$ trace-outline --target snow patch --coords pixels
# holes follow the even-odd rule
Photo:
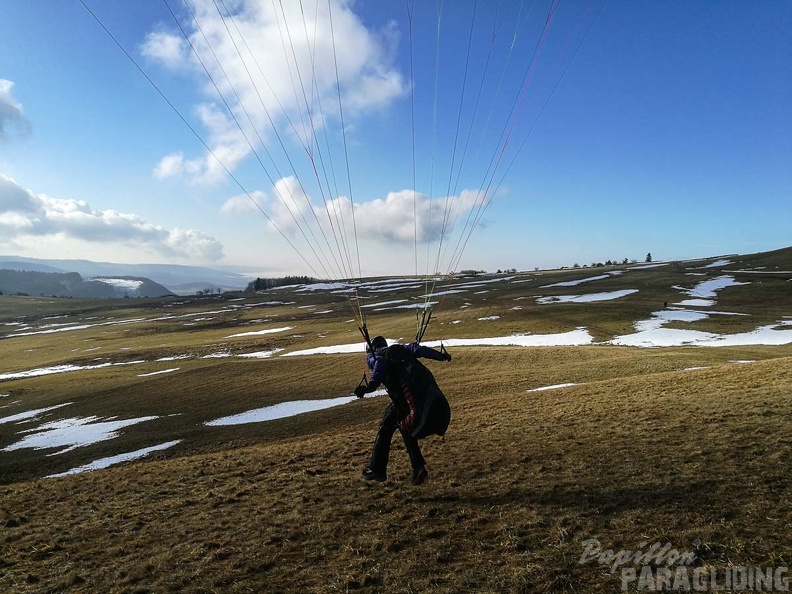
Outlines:
[[[262,335],[281,332],[288,331],[293,329],[293,327],[288,326],[285,327],[255,331],[246,332],[234,334],[224,337],[227,338],[232,338],[250,336]]]
[[[437,297],[446,295],[463,293],[467,292],[467,289],[446,289],[448,290],[439,291],[431,293],[432,294],[421,295],[420,298],[425,299]]]
[[[182,355],[171,356],[159,358],[154,361],[158,362],[167,362],[179,360],[183,360],[192,358],[191,355],[184,354]]]
[[[542,286],[540,288],[563,287],[569,287],[579,285],[583,283],[610,278],[610,274],[604,274],[602,275],[594,276],[576,280],[566,281],[556,283]]]
[[[323,354],[359,353],[361,352],[365,352],[366,346],[363,342],[358,342],[351,344],[326,346],[307,349],[286,353],[280,356],[286,357]]]
[[[778,346],[792,343],[792,330],[776,330],[775,325],[761,326],[752,331],[733,334],[717,334],[692,330],[662,328],[668,320],[658,316],[656,318],[634,323],[636,332],[632,334],[619,336],[604,344],[651,348],[655,347],[690,346],[710,347],[763,345]]]
[[[334,290],[347,288],[348,285],[344,283],[316,283],[312,284],[306,285],[296,290],[299,292],[308,291],[329,290]]]
[[[455,338],[443,340],[442,344],[448,347],[477,346],[522,346],[526,347],[543,346],[576,346],[592,344],[593,338],[586,328],[578,328],[575,330],[563,333],[542,335],[522,334],[501,337],[479,338]],[[436,347],[441,346],[441,341],[424,342],[425,346]]]
[[[68,364],[44,368],[38,368],[31,370],[20,372],[16,372],[0,374],[0,381],[25,378],[76,371],[98,369],[114,366],[131,365],[146,363],[140,359],[135,361],[119,363],[105,363],[93,365],[77,366],[79,365]]]
[[[103,469],[120,463],[130,461],[144,457],[150,453],[167,449],[181,442],[183,440],[175,440],[141,449],[131,452],[103,458],[97,460],[87,464],[69,470],[64,472],[46,476],[43,478],[55,478]]]
[[[677,305],[691,307],[709,307],[715,304],[715,301],[710,299],[688,299],[674,304]]]
[[[327,399],[290,401],[229,416],[206,422],[206,426],[224,426],[263,422],[290,417],[298,415],[339,406],[350,403],[358,399],[355,395],[346,396]],[[363,396],[367,398],[380,396],[388,394],[384,388]]]
[[[727,275],[723,275],[712,279],[701,282],[691,289],[684,291],[690,296],[696,298],[711,299],[716,297],[716,292],[724,288],[732,286],[737,286],[751,284],[748,282],[739,282],[735,280],[733,276]]]
[[[437,305],[438,301],[429,301],[424,303],[418,303],[407,305],[403,305],[395,306],[391,308],[380,308],[380,310],[385,309],[430,309],[432,306]]]
[[[637,270],[650,269],[654,268],[668,265],[668,262],[662,262],[664,263],[644,264],[646,265],[634,266],[630,267],[631,270]]]
[[[586,303],[612,300],[624,297],[638,292],[638,289],[627,289],[615,291],[596,293],[584,295],[569,295],[557,296],[537,297],[536,301],[540,304],[565,303]]]
[[[398,304],[407,302],[407,299],[400,299],[394,300],[381,302],[370,304],[361,305],[360,308],[368,308],[381,307],[385,306]]]
[[[138,377],[148,377],[163,374],[174,372],[179,370],[181,368],[171,368],[169,369],[147,373],[142,374],[138,374]]]
[[[564,383],[560,384],[540,387],[531,389],[525,391],[529,393],[533,392],[537,392],[549,390],[560,389],[579,385],[581,384],[575,383]]]
[[[143,284],[143,280],[138,280],[118,278],[111,278],[96,277],[88,279],[88,280],[100,282],[110,285],[117,289],[124,291],[137,291]]]
[[[0,418],[0,425],[8,423],[15,423],[20,421],[35,420],[44,413],[72,404],[71,402],[61,404],[49,407],[22,412],[8,417]]]
[[[68,452],[77,448],[112,439],[118,437],[118,431],[124,427],[159,418],[155,415],[124,420],[100,421],[98,416],[69,418],[47,423],[22,433],[30,433],[20,441],[6,447],[1,451],[12,451],[25,448],[37,449],[64,448],[51,455],[56,455]]]
[[[247,353],[238,355],[239,357],[248,358],[269,358],[277,353],[283,351],[282,347],[270,350]]]

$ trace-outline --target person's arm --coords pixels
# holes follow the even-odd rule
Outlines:
[[[388,368],[388,363],[383,357],[375,356],[372,370],[372,374],[366,386],[360,385],[353,391],[358,398],[362,398],[364,394],[372,392],[379,388],[387,374]]]
[[[422,358],[426,358],[439,361],[451,361],[451,355],[446,352],[442,352],[433,348],[421,345],[418,343],[413,342],[406,346],[416,357]]]

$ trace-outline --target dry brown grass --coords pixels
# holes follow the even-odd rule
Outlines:
[[[693,550],[703,565],[788,566],[790,559],[792,430],[792,347],[632,349],[603,346],[555,348],[458,348],[450,364],[429,363],[452,404],[452,423],[445,444],[434,438],[423,442],[431,479],[418,489],[409,484],[410,469],[402,446],[395,444],[388,483],[370,485],[360,479],[386,399],[369,399],[306,415],[240,426],[206,427],[206,421],[275,403],[348,394],[363,373],[362,356],[329,355],[258,360],[196,358],[223,349],[235,354],[279,348],[287,351],[361,340],[345,299],[328,294],[286,295],[260,295],[261,307],[232,311],[227,297],[136,302],[60,302],[68,322],[146,318],[148,322],[0,340],[3,373],[65,363],[146,360],[143,364],[2,382],[1,416],[71,401],[48,418],[160,416],[156,420],[126,428],[119,437],[55,456],[28,449],[0,454],[0,592],[594,592],[619,592],[620,580],[595,563],[578,564],[584,539],[598,538],[606,549],[634,549],[644,542],[669,542],[679,550]],[[541,288],[548,284],[598,273],[580,270],[531,275],[528,283],[491,285],[487,293],[447,296],[427,338],[500,336],[512,332],[564,332],[584,325],[601,341],[623,332],[681,294],[670,286],[699,282],[680,264],[646,271],[634,271],[581,288]],[[718,317],[677,327],[726,332],[745,330],[792,314],[787,279],[774,278],[721,292],[718,308],[751,314],[745,317]],[[178,439],[181,444],[140,461],[97,472],[41,481],[42,477],[104,457]],[[52,299],[0,299],[0,321],[20,318],[38,325],[60,310]],[[641,291],[616,303],[537,305],[534,296],[633,288]],[[369,325],[375,333],[410,340],[414,314],[370,310]],[[782,265],[789,257],[782,253],[738,259],[733,266]],[[27,426],[0,425],[0,449],[15,442]],[[293,331],[230,339],[233,333],[292,325]],[[527,389],[572,382],[575,387],[528,393]],[[169,363],[155,359],[186,353],[194,357]],[[180,369],[165,375],[138,377],[168,367]],[[378,295],[367,302],[392,300],[400,295]],[[165,312],[183,317],[157,321]]]
[[[431,480],[419,489],[409,486],[407,456],[395,449],[388,483],[369,485],[360,479],[383,401],[350,404],[343,427],[338,409],[314,414],[316,433],[212,453],[135,464],[61,479],[17,484],[2,488],[0,587],[21,592],[165,592],[360,591],[379,592],[549,592],[618,591],[619,581],[595,564],[579,565],[583,539],[596,538],[609,548],[636,548],[641,541],[670,542],[681,550],[694,550],[705,564],[784,565],[792,553],[788,537],[792,513],[788,470],[792,457],[792,357],[744,365],[726,363],[698,371],[669,371],[665,356],[627,356],[624,349],[502,349],[462,355],[436,374],[452,399],[454,417],[447,441],[429,440],[424,444]],[[562,379],[587,382],[561,390],[525,393],[526,387]],[[489,381],[481,377],[496,355],[508,371]],[[555,368],[551,360],[567,357]]]

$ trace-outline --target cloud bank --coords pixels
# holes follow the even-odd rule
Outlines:
[[[139,50],[145,57],[176,73],[195,75],[205,82],[203,88],[207,101],[194,107],[194,114],[204,128],[208,146],[231,172],[254,149],[273,139],[274,131],[308,147],[315,132],[340,119],[338,92],[344,107],[344,118],[352,118],[386,106],[407,92],[407,81],[393,66],[398,35],[393,23],[380,30],[369,30],[351,8],[349,0],[329,0],[305,9],[303,3],[248,0],[219,4],[212,0],[186,0],[187,8],[179,18],[188,40],[174,23],[170,31],[161,28],[148,34]],[[154,172],[159,178],[183,176],[196,183],[215,183],[224,179],[225,171],[208,152],[192,158],[176,152],[165,156]],[[218,89],[233,112],[232,118],[218,96]]]
[[[12,81],[0,78],[0,142],[7,138],[9,129],[15,128],[22,134],[27,133],[30,129],[30,125],[23,113],[22,104],[15,99],[12,94],[12,90],[14,85]]]
[[[149,223],[136,215],[121,213],[114,210],[94,210],[85,201],[53,198],[42,194],[36,194],[18,185],[15,181],[0,173],[0,243],[14,245],[24,240],[37,239],[79,240],[96,244],[132,245],[166,257],[186,257],[211,261],[215,261],[223,257],[223,247],[216,239],[200,231],[175,228],[169,229]]]
[[[463,226],[469,213],[481,203],[483,197],[480,191],[464,190],[457,196],[431,198],[412,190],[389,192],[385,197],[354,204],[354,222],[352,202],[345,196],[315,205],[295,177],[279,179],[270,195],[260,192],[229,198],[220,210],[224,213],[247,213],[260,209],[269,216],[269,228],[275,228],[290,237],[316,230],[316,237],[322,231],[329,237],[350,237],[355,231],[359,238],[381,243],[413,244],[416,240],[421,243],[439,241],[442,236],[449,237],[455,229]]]

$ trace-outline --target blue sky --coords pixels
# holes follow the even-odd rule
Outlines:
[[[0,24],[0,254],[126,262],[249,266],[267,274],[295,273],[328,276],[423,273],[433,270],[549,267],[615,259],[674,259],[774,249],[790,245],[792,166],[792,4],[780,1],[676,1],[470,0],[436,2],[217,0],[84,1],[198,134],[199,141],[78,0],[3,2]],[[224,103],[168,10],[169,6],[223,93]],[[224,161],[219,168],[201,140]]]

